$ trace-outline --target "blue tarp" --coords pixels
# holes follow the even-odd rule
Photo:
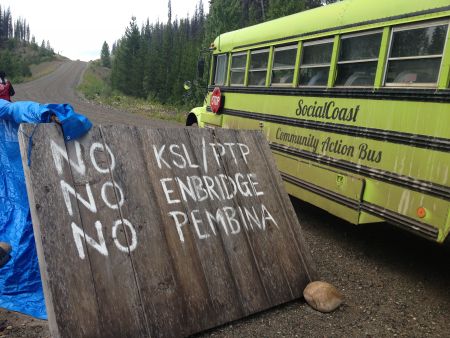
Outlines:
[[[65,139],[70,140],[75,139],[83,135],[91,128],[92,124],[87,118],[76,113],[69,104],[43,104],[27,101],[13,103],[0,99],[0,241],[9,243],[12,247],[11,259],[4,267],[0,268],[0,307],[20,312],[42,319],[47,318],[37,257],[25,182],[18,140],[18,128],[20,123],[41,123],[50,122],[50,114],[55,114],[61,122]]]

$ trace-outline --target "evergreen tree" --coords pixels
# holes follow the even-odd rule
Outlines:
[[[172,21],[172,11],[171,0],[168,0],[168,25],[170,25]]]
[[[209,0],[209,14],[205,16],[203,0],[199,0],[195,8],[193,17],[180,19],[172,17],[172,11],[171,0],[168,0],[168,15],[166,23],[158,22],[151,24],[148,19],[139,29],[133,17],[122,38],[113,44],[111,51],[112,59],[112,65],[111,80],[113,88],[129,95],[157,100],[163,103],[182,103],[185,96],[182,85],[185,80],[196,78],[197,70],[197,60],[204,57],[202,53],[220,34],[258,23],[323,5],[337,0]],[[205,92],[207,73],[203,79],[196,79],[197,86],[189,97],[190,105],[198,104]]]
[[[105,40],[102,46],[100,59],[102,66],[105,67],[110,68],[111,66],[111,62],[110,55],[109,46]]]
[[[140,32],[136,22],[136,18],[133,16],[129,27],[126,28],[125,34],[117,48],[111,75],[113,87],[121,91],[126,94],[141,97],[143,92],[142,87],[143,72],[142,74],[142,61],[139,53],[141,41]]]
[[[321,1],[323,0],[305,0],[305,9],[310,9],[315,8],[323,5],[322,4],[322,3],[326,3],[327,0]]]
[[[113,44],[111,48],[111,56],[115,54],[117,46],[117,42],[113,42]]]
[[[210,3],[209,14],[206,22],[205,43],[206,46],[213,42],[216,37],[223,33],[243,27],[241,16],[243,14],[240,0],[211,0]]]
[[[299,12],[305,10],[306,5],[305,1],[293,0],[269,0],[269,8],[267,17],[269,20],[278,18],[284,16]]]
[[[0,68],[7,70],[9,77],[17,81],[22,77],[30,75],[29,65],[33,63],[39,63],[52,57],[54,53],[51,49],[49,42],[45,45],[44,40],[40,49],[37,43],[36,45],[34,35],[30,43],[31,31],[26,19],[20,17],[16,20],[13,20],[10,9],[5,9],[0,6]],[[30,47],[31,53],[24,53],[22,47]]]

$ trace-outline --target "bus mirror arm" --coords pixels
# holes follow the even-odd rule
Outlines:
[[[204,72],[205,62],[204,58],[200,58],[197,63],[197,74],[199,78],[203,78]]]

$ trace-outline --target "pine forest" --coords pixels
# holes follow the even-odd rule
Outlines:
[[[199,59],[203,59],[207,70],[209,59],[208,48],[215,37],[222,33],[324,5],[337,0],[324,1],[318,0],[209,0],[209,13],[205,15],[203,0],[199,0],[191,17],[180,19],[172,17],[171,0],[168,0],[168,21],[154,23],[146,22],[140,26],[133,17],[122,38],[113,44],[110,52],[106,42],[102,45],[101,61],[104,66],[111,64],[111,81],[112,89],[127,95],[175,105],[186,104],[198,104],[205,92],[206,80],[206,73],[201,77],[197,77],[197,63]],[[195,79],[191,94],[187,96],[183,88],[183,81]]]
[[[34,63],[35,64],[53,59],[55,54],[48,41],[44,41],[39,45],[35,42],[35,37],[31,35],[30,28],[26,20],[21,18],[13,20],[12,14],[9,8],[5,9],[0,6],[0,69],[6,71],[9,78],[13,79],[17,82],[23,78],[31,75],[29,66]]]

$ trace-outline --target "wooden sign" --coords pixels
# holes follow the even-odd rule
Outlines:
[[[269,308],[300,297],[304,288],[315,276],[309,251],[304,242],[298,221],[274,163],[266,140],[260,132],[185,128],[163,129],[146,129],[128,126],[96,126],[82,140],[65,143],[59,127],[53,124],[21,125],[20,141],[51,333],[55,337],[169,337],[186,336]],[[32,135],[32,143],[27,135]]]

